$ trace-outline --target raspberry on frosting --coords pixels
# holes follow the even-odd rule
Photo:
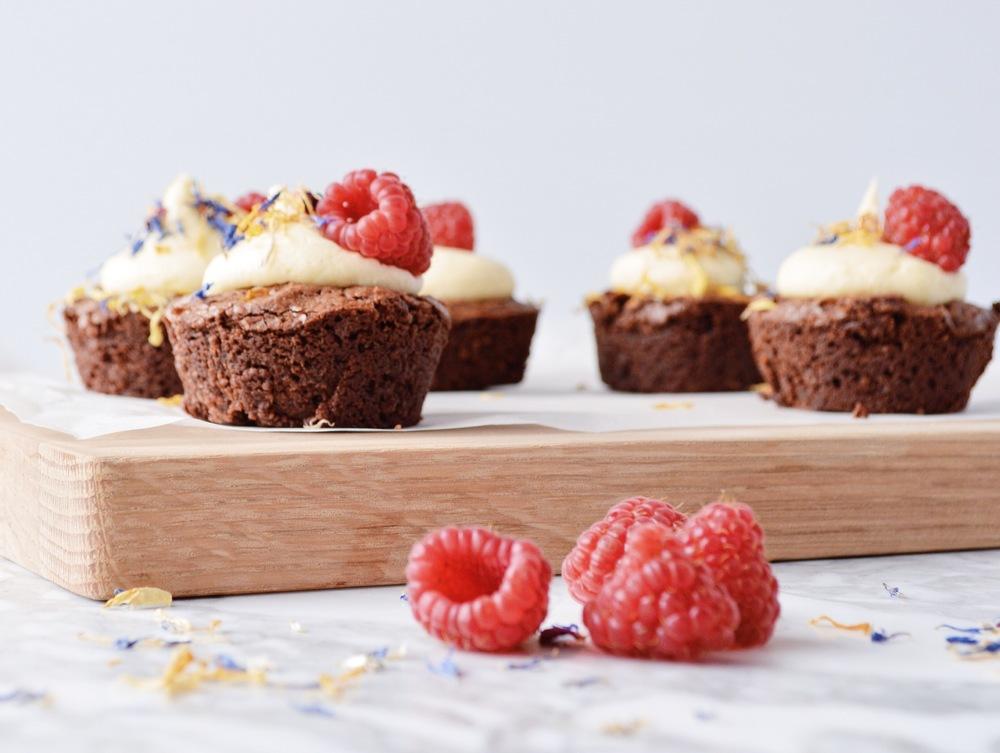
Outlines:
[[[455,201],[425,205],[421,210],[426,218],[434,244],[454,248],[472,251],[474,247],[474,225],[472,216],[465,204]]]
[[[883,236],[886,241],[900,246],[913,255],[934,263],[949,272],[957,271],[964,263],[969,250],[971,230],[968,221],[957,207],[941,194],[925,187],[915,185],[898,189],[891,194],[886,210]]]
[[[700,219],[696,213],[680,201],[670,199],[657,202],[648,210],[641,223],[632,236],[632,247],[639,247],[650,243],[657,234],[665,228],[670,228],[690,230],[700,226]]]
[[[420,275],[429,268],[433,247],[426,220],[417,207],[411,190],[393,173],[376,173],[373,169],[351,171],[339,182],[331,183],[316,206],[316,213],[322,220],[323,234],[342,247],[383,263],[404,269],[415,275]]]
[[[268,197],[256,191],[250,191],[237,198],[233,203],[239,208],[248,213],[265,202]]]

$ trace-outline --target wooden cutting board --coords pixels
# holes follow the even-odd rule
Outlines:
[[[580,533],[618,499],[637,494],[666,498],[690,512],[724,491],[754,507],[764,526],[772,560],[1000,547],[1000,420],[846,424],[803,427],[679,429],[590,434],[521,426],[410,433],[269,433],[168,426],[85,440],[23,424],[0,409],[0,554],[77,594],[104,600],[116,589],[155,584],[179,597],[401,583],[409,546],[426,530],[446,524],[478,524],[537,541],[556,567]]]

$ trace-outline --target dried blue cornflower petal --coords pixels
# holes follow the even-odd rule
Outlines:
[[[455,663],[453,659],[454,651],[452,648],[440,662],[435,663],[428,659],[426,663],[428,670],[433,673],[439,675],[453,677],[457,679],[463,677],[463,672]]]
[[[974,645],[978,644],[978,639],[971,636],[960,635],[962,636],[949,636],[945,639],[947,643],[951,644]]]
[[[258,212],[262,213],[271,207],[281,194],[283,192],[279,190],[274,195],[270,197],[260,204],[258,208]]]
[[[212,287],[213,283],[209,282],[204,284],[199,290],[194,293],[194,297],[204,300],[209,293],[210,288]]]
[[[600,684],[604,684],[608,681],[604,678],[599,676],[586,676],[584,677],[567,680],[561,684],[565,687],[573,687],[580,688]]]
[[[560,644],[560,639],[567,636],[571,637],[574,641],[581,641],[586,640],[576,624],[570,624],[568,625],[554,625],[542,630],[539,635],[539,644],[542,646],[550,646]]]
[[[507,665],[507,669],[512,670],[532,670],[540,667],[542,661],[539,657],[534,657],[525,661],[513,662],[509,662]]]
[[[139,643],[141,639],[119,638],[113,642],[113,647],[118,650],[129,650],[135,647]]]
[[[900,588],[895,586],[891,587],[884,582],[883,581],[882,585],[884,589],[888,594],[890,598],[898,598],[901,594]]]
[[[904,632],[888,633],[884,630],[874,630],[870,635],[870,640],[875,643],[882,643],[887,642],[895,638],[909,635],[909,633]]]
[[[292,708],[301,713],[311,715],[327,717],[331,718],[335,716],[334,711],[325,705],[319,704],[300,704],[292,703]]]
[[[983,632],[985,628],[979,627],[959,627],[948,624],[941,624],[935,629],[946,629],[958,632],[977,634]]]
[[[18,688],[0,694],[0,703],[12,703],[25,704],[44,700],[48,695],[44,692],[34,691]]]
[[[215,656],[214,661],[215,665],[223,669],[240,672],[246,672],[246,667],[238,662],[230,656],[226,654],[219,654]]]

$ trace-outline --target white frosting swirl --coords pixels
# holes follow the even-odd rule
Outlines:
[[[432,258],[430,267],[424,276],[421,294],[435,297],[444,301],[468,301],[509,298],[513,295],[514,279],[507,267],[500,263],[467,250],[436,246]]]
[[[648,245],[629,251],[616,259],[610,273],[612,291],[633,295],[652,296],[660,298],[683,297],[698,294],[699,288],[730,288],[741,292],[747,272],[745,262],[742,258],[728,253],[704,254],[686,258],[676,245]]]
[[[134,291],[143,290],[170,296],[185,294],[198,289],[205,269],[210,259],[223,250],[221,238],[196,208],[196,183],[189,175],[179,175],[167,188],[162,199],[163,214],[161,222],[166,234],[162,236],[155,232],[149,232],[136,252],[129,247],[110,258],[102,265],[99,275],[100,288],[111,294],[127,294]]]
[[[783,262],[777,275],[776,290],[780,296],[799,298],[818,298],[898,296],[914,304],[935,305],[962,299],[966,290],[966,280],[961,272],[949,273],[932,263],[908,253],[898,246],[879,242],[871,245],[855,244],[830,244],[809,246],[796,251]]]
[[[395,266],[385,265],[375,260],[344,249],[321,234],[309,217],[299,220],[280,224],[276,227],[240,241],[227,253],[215,257],[207,267],[202,283],[209,286],[208,294],[254,287],[262,287],[286,283],[299,283],[340,287],[359,286],[379,286],[414,295],[420,290],[421,278]]]

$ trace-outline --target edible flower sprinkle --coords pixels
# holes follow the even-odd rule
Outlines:
[[[899,587],[892,587],[888,586],[884,581],[882,584],[883,588],[889,596],[889,597],[894,599],[902,596],[901,592]]]
[[[115,595],[104,604],[105,609],[125,606],[136,609],[158,608],[172,606],[172,595],[165,590],[153,587],[140,587],[126,590]]]
[[[80,286],[73,288],[65,298],[65,304],[71,304],[83,299],[90,299],[96,301],[103,307],[117,314],[139,313],[148,319],[150,323],[149,343],[155,347],[162,345],[164,338],[161,322],[164,310],[171,299],[166,295],[137,288],[125,294],[111,294],[96,286]]]
[[[451,677],[458,679],[464,676],[464,672],[460,669],[454,661],[454,649],[448,651],[445,657],[438,662],[433,662],[428,659],[426,663],[427,668],[431,673],[443,676]]]
[[[830,627],[844,631],[861,633],[868,637],[874,643],[884,643],[899,637],[907,636],[910,634],[903,632],[889,633],[883,629],[874,629],[870,622],[866,622],[851,624],[842,623],[826,615],[822,615],[811,620],[809,624],[816,627]]]
[[[569,638],[576,642],[583,642],[586,638],[581,632],[578,625],[574,624],[566,625],[553,625],[542,630],[539,635],[539,644],[544,647],[564,644],[563,638]]]
[[[266,673],[260,669],[239,670],[218,666],[197,658],[187,646],[176,649],[159,677],[151,678],[141,678],[125,677],[126,681],[137,687],[153,690],[161,690],[170,695],[174,695],[194,691],[206,683],[218,683],[260,685],[266,685]]]

